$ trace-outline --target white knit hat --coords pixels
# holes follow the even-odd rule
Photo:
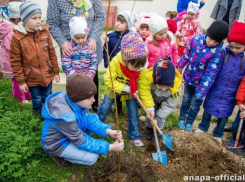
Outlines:
[[[149,28],[152,34],[153,35],[162,30],[163,29],[168,28],[168,25],[166,20],[162,17],[158,15],[154,15],[156,16],[152,16],[150,19],[149,26]]]
[[[19,2],[10,2],[8,7],[9,17],[9,18],[13,19],[18,18],[20,18],[20,13],[19,6],[23,3]]]
[[[70,31],[71,38],[74,40],[74,36],[78,34],[83,34],[88,35],[89,31],[87,27],[87,23],[85,18],[83,17],[73,17],[70,21],[69,23]]]
[[[138,20],[137,15],[135,12],[125,11],[120,12],[117,16],[118,16],[120,15],[124,17],[127,23],[128,30],[130,30]]]
[[[199,10],[199,4],[191,2],[188,4],[188,7],[187,12],[191,12],[192,13],[197,14]]]

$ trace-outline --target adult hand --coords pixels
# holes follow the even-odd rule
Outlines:
[[[179,74],[182,74],[182,70],[184,69],[177,66],[177,70],[181,73]]]
[[[54,79],[56,82],[60,82],[60,76],[59,75],[55,75]]]
[[[28,92],[28,88],[27,84],[22,84],[24,85],[20,85],[20,89],[23,93],[27,93]]]
[[[96,41],[92,39],[88,39],[88,49],[93,52],[97,51],[96,50]]]
[[[65,55],[70,56],[71,55],[73,50],[72,51],[72,47],[70,43],[68,42],[64,42],[61,47],[62,51],[62,54]]]
[[[119,132],[116,130],[107,129],[106,132],[106,134],[112,137],[113,138],[117,138],[115,139],[121,140],[122,138],[122,133],[119,129]]]
[[[112,144],[109,145],[109,151],[115,151],[119,152],[123,150],[124,148],[124,140],[120,140],[120,144],[119,141],[118,140],[116,141]]]
[[[245,111],[245,106],[243,104],[239,104],[241,105],[238,105],[240,111]]]

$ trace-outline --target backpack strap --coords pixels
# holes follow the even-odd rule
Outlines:
[[[243,66],[245,59],[245,53],[244,55],[241,62],[240,69],[241,70]]]

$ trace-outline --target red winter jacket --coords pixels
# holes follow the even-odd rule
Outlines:
[[[244,76],[241,82],[237,91],[236,100],[237,100],[237,104],[239,105],[244,104],[245,98],[245,78]]]

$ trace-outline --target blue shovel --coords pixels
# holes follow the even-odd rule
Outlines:
[[[165,165],[167,165],[167,160],[166,151],[161,152],[160,149],[160,148],[157,135],[156,130],[157,129],[153,126],[154,135],[156,144],[157,152],[158,153],[152,153],[152,158],[157,161],[164,164]]]

